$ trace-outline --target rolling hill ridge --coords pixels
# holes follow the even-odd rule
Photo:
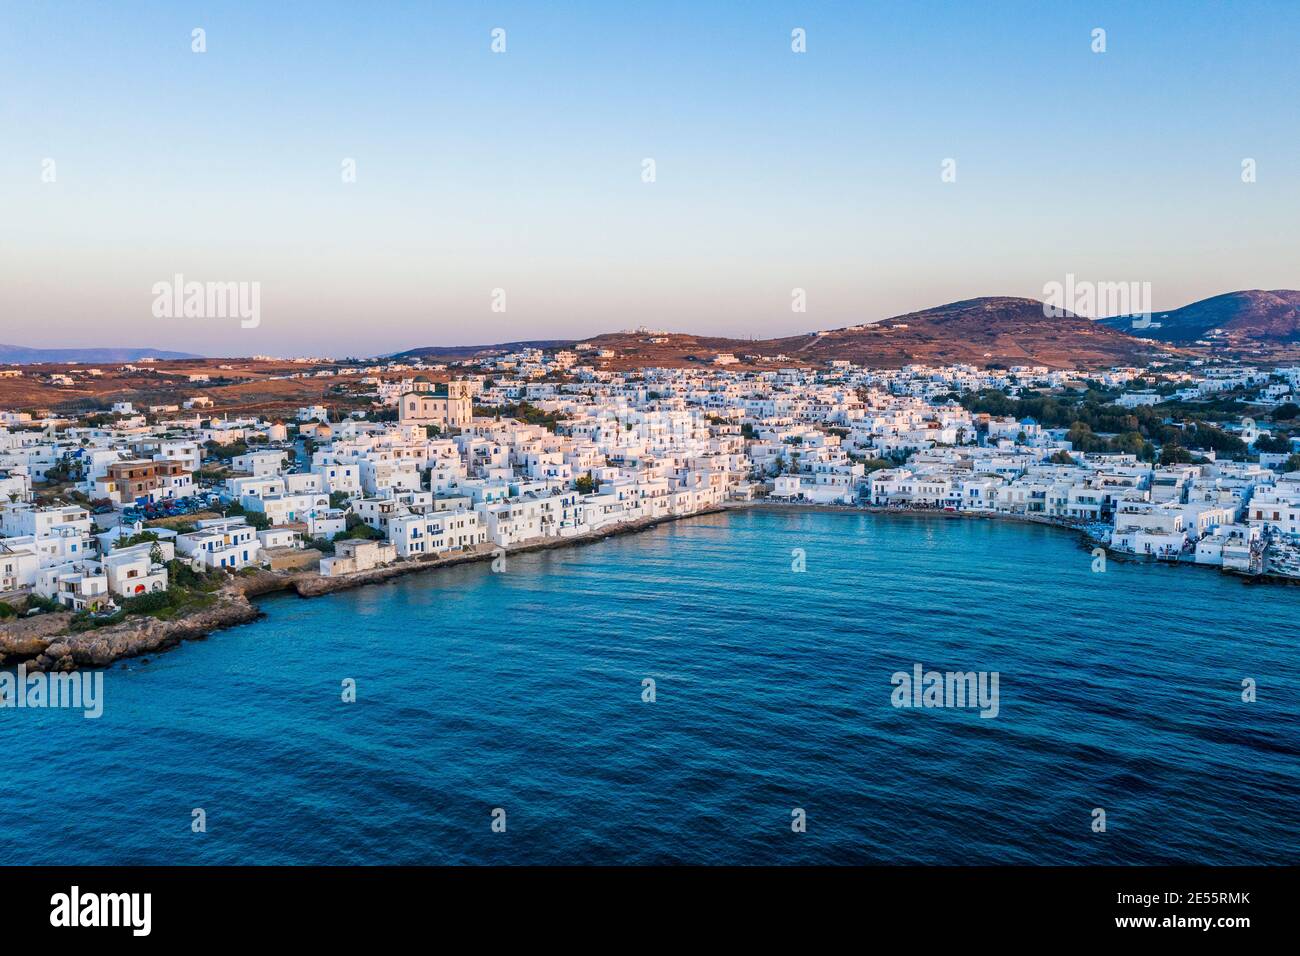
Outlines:
[[[1228,293],[1201,300],[1171,311],[1152,313],[1150,327],[1144,327],[1130,315],[1099,320],[1103,324],[1114,329],[1173,344],[1190,345],[1211,336],[1226,339],[1233,344],[1280,345],[1300,343],[1300,290],[1247,290]]]

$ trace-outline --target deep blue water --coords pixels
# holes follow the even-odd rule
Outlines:
[[[105,716],[92,721],[70,711],[0,710],[0,863],[1143,863],[1300,863],[1300,588],[1251,586],[1209,570],[1113,562],[1099,575],[1075,536],[1055,529],[994,522],[836,514],[749,512],[692,519],[586,546],[511,558],[503,575],[479,563],[310,600],[281,596],[263,600],[265,619],[105,673]],[[892,708],[890,675],[920,662],[928,669],[999,671],[1000,714]],[[793,807],[807,810],[807,833],[790,832]],[[1242,677],[1258,681],[1258,701],[1241,702]],[[1092,808],[1107,810],[1107,833],[1091,832]],[[358,702],[340,701],[343,678],[357,680]],[[194,807],[207,811],[207,833],[190,832]],[[806,550],[807,572],[791,572],[791,549]],[[494,807],[506,809],[506,833],[491,832]],[[657,681],[656,702],[641,701],[644,677]]]

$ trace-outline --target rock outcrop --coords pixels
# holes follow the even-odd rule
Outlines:
[[[67,629],[71,617],[71,613],[50,613],[28,618],[12,618],[0,620],[0,664],[15,664],[20,661],[34,658],[44,652],[55,639]]]
[[[48,619],[42,626],[22,630],[0,631],[0,654],[8,665],[26,661],[29,670],[68,671],[81,667],[102,667],[121,659],[167,648],[186,640],[202,637],[215,630],[249,622],[261,614],[238,588],[227,587],[219,593],[215,604],[174,621],[144,616],[131,617],[118,624],[82,632],[65,632],[71,615],[63,614],[44,615],[21,623],[25,625]]]

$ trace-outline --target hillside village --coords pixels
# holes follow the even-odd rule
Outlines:
[[[0,615],[70,609],[83,629],[133,614],[184,614],[227,576],[258,572],[339,578],[451,554],[494,554],[539,541],[575,539],[634,524],[763,502],[1006,517],[1071,526],[1116,553],[1300,581],[1300,367],[1270,369],[1207,361],[1083,372],[1035,366],[866,368],[841,359],[807,366],[740,367],[728,353],[695,367],[612,370],[598,367],[599,348],[582,342],[573,348],[525,350],[443,364],[396,359],[309,369],[296,375],[348,378],[349,402],[307,404],[284,416],[230,415],[200,393],[182,402],[140,407],[124,400],[74,415],[0,409]]]

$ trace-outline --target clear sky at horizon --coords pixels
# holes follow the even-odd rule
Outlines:
[[[579,337],[640,325],[711,334],[764,337],[853,324],[977,295],[1039,296],[1070,273],[1089,281],[1149,281],[1158,311],[1228,290],[1300,287],[1296,234],[1300,197],[1300,2],[903,3],[185,3],[9,3],[0,8],[0,342],[30,346],[149,346],[213,354],[375,354],[424,345]],[[243,330],[236,318],[155,318],[152,286],[179,273],[188,280],[260,282],[261,324]],[[807,290],[807,313],[791,312],[791,289]],[[791,52],[792,28],[807,30],[807,53]],[[492,53],[490,31],[506,30],[506,53]],[[191,52],[193,28],[206,30],[206,53]],[[1257,182],[1241,182],[1244,158],[1257,161]],[[1095,27],[1106,29],[1106,53],[1091,51]],[[941,163],[956,159],[956,182],[941,181]],[[642,182],[642,159],[655,160],[656,182]],[[495,288],[506,290],[506,312],[491,311]],[[343,182],[343,160],[356,160],[356,182]]]

